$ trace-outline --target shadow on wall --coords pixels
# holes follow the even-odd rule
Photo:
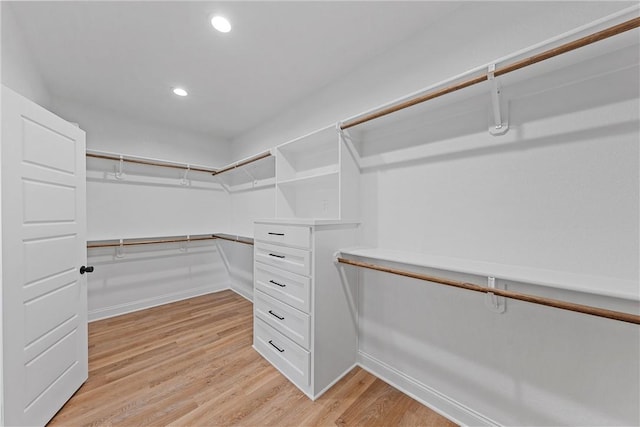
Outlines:
[[[637,46],[634,45],[595,59],[591,59],[542,75],[527,74],[531,78],[506,79],[500,92],[506,103],[510,129],[504,136],[491,136],[488,131],[493,122],[488,83],[484,83],[399,111],[348,130],[354,142],[354,147],[363,168],[401,167],[410,164],[441,162],[548,145],[570,143],[595,138],[601,135],[620,134],[637,131],[638,125],[637,114],[617,117],[606,113],[610,105],[636,99],[640,96]],[[581,113],[588,115],[595,113],[594,119],[576,123],[573,117]]]
[[[88,303],[90,319],[109,317],[127,312],[160,304],[229,288],[228,274],[215,243],[192,242],[187,246],[176,243],[126,247],[122,257],[117,256],[117,248],[108,248],[90,249],[88,253],[88,263],[95,266],[95,272],[88,276]]]
[[[217,242],[221,256],[229,274],[230,285],[231,289],[235,291],[252,302],[253,298],[253,245],[221,240]]]
[[[483,295],[405,278],[400,278],[374,272],[364,272],[360,295],[360,351],[391,366],[422,384],[447,396],[455,396],[456,401],[483,414],[491,414],[495,421],[505,425],[631,425],[637,421],[638,384],[628,380],[639,376],[640,338],[634,325],[602,319],[516,301],[509,301],[505,314],[493,313],[485,307]],[[474,278],[470,275],[467,280],[473,282]]]

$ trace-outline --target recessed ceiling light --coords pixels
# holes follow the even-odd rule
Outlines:
[[[211,18],[211,24],[214,28],[220,32],[225,33],[229,32],[231,29],[231,24],[225,17],[217,15]]]
[[[179,96],[184,97],[188,95],[188,93],[185,89],[177,87],[176,87],[172,89],[172,90],[174,94]]]

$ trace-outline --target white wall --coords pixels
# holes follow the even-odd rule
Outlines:
[[[637,52],[622,55],[637,65],[631,69],[613,57],[589,64],[590,77],[579,67],[562,74],[570,80],[542,79],[505,90],[512,128],[503,138],[488,135],[490,115],[487,93],[447,106],[445,100],[419,111],[426,116],[406,117],[410,131],[367,132],[360,151],[370,166],[361,173],[362,238],[365,245],[604,277],[603,287],[620,279],[638,283],[639,185]],[[638,425],[640,337],[636,326],[510,301],[505,315],[489,312],[481,296],[373,272],[362,272],[359,289],[360,332],[359,347],[363,365],[451,415],[465,413],[467,422],[493,422],[510,425]],[[283,114],[233,141],[233,158],[243,157],[391,100],[599,18],[631,4],[610,2],[558,3],[472,2],[434,26],[302,101]],[[638,303],[510,282],[511,289],[637,313]],[[449,274],[455,278],[483,283],[486,278]],[[594,78],[612,68],[618,72]]]
[[[128,117],[91,105],[81,105],[73,101],[59,98],[52,99],[39,71],[36,58],[31,55],[9,3],[2,2],[2,83],[69,121],[78,123],[87,133],[87,148],[175,161],[220,166],[229,162],[230,150],[227,141],[214,141],[202,134],[167,127],[158,123],[142,123],[134,117]],[[191,182],[188,187],[179,185],[179,177],[157,176],[149,178],[144,170],[141,174],[129,173],[126,180],[102,179],[108,175],[89,170],[87,187],[88,239],[147,237],[206,233],[224,231],[228,224],[228,195],[212,182]],[[184,254],[177,246],[163,250],[158,247],[129,250],[132,254],[121,259],[93,250],[89,251],[89,262],[96,264],[97,271],[89,279],[89,299],[90,319],[107,316],[227,287],[230,283],[215,244],[211,244]]]
[[[1,53],[2,83],[25,97],[46,108],[50,108],[51,96],[41,75],[19,28],[9,2],[1,2],[0,6],[2,10],[1,27]]]
[[[362,172],[363,243],[370,246],[599,277],[599,286],[607,293],[621,280],[639,284],[640,169],[638,139],[640,132],[638,45],[622,54],[636,65],[576,82],[576,75],[554,85],[527,80],[528,92],[518,88],[503,88],[503,95],[509,98],[510,131],[499,138],[488,134],[488,103],[472,99],[452,107],[440,106],[436,120],[428,109],[401,124],[410,127],[412,132],[382,130],[365,133],[361,151],[370,157],[402,158],[399,152],[405,151],[405,160],[390,164],[382,161]],[[483,296],[439,287],[418,281],[364,272],[360,289],[360,348],[365,366],[392,376],[385,367],[390,366],[459,403],[503,425],[635,425],[639,423],[640,338],[637,326],[511,301],[505,314],[495,314],[484,307]],[[509,289],[634,313],[640,311],[637,303],[508,282]],[[616,58],[610,54],[595,61],[616,69]],[[451,277],[484,285],[487,278],[463,276]],[[581,73],[589,66],[580,64]],[[451,273],[436,272],[449,278]]]
[[[385,52],[317,92],[309,94],[285,112],[233,140],[232,157],[236,159],[248,156],[360,113],[366,111],[480,65],[527,47],[635,4],[631,2],[602,1],[598,2],[500,2],[482,2],[467,3],[425,30],[406,40],[402,45]]]
[[[230,162],[230,150],[228,141],[213,139],[207,135],[186,130],[168,127],[160,123],[148,123],[133,117],[92,105],[83,105],[74,101],[56,97],[52,103],[52,110],[66,120],[79,123],[81,128],[91,132],[87,139],[87,148],[93,150],[110,151],[120,153],[189,163],[209,165],[216,167],[222,166]]]
[[[227,231],[229,224],[229,196],[210,174],[191,172],[186,185],[182,185],[183,170],[148,167],[125,163],[123,179],[115,179],[116,162],[87,158],[87,219],[89,240],[123,239],[205,234]],[[90,321],[230,287],[229,277],[217,245],[212,241],[207,243],[167,244],[124,248],[123,256],[118,256],[115,249],[90,249],[88,262],[96,267],[96,272],[89,276],[88,298]],[[214,167],[224,166],[229,160],[229,147],[227,141],[217,141],[197,133],[166,127],[157,123],[148,123],[107,110],[55,97],[52,110],[67,120],[78,123],[86,132],[88,149],[187,163],[202,164]]]

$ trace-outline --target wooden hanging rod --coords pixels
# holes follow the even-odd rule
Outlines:
[[[218,171],[216,169],[193,167],[185,165],[180,165],[168,163],[158,162],[147,160],[138,159],[123,157],[116,156],[103,154],[96,154],[87,152],[86,155],[88,157],[111,160],[119,161],[121,160],[125,162],[170,168],[200,172],[211,173],[216,174]]]
[[[498,296],[561,309],[601,317],[624,322],[636,324],[640,324],[640,316],[634,314],[609,310],[601,308],[573,303],[554,299],[526,294],[514,291],[486,287],[470,283],[464,282],[418,273],[387,267],[369,263],[342,258],[338,256],[337,261],[341,263],[416,279],[483,293],[492,293]]]
[[[246,244],[248,245],[252,245],[254,244],[252,239],[245,237],[238,236],[225,234],[215,234],[214,237],[218,239],[225,240],[233,242]]]
[[[253,240],[249,238],[240,236],[236,236],[225,234],[211,234],[213,235],[203,236],[163,239],[155,239],[135,240],[121,243],[118,241],[114,241],[107,243],[87,243],[87,249],[98,248],[128,246],[140,245],[157,244],[170,243],[189,242],[220,239],[244,244],[253,245]]]
[[[640,26],[640,16],[616,25],[605,29],[532,56],[495,69],[494,76],[500,76],[534,64],[614,36],[636,28]],[[344,130],[418,104],[465,88],[488,80],[488,73],[483,74],[455,84],[428,92],[410,99],[345,122],[340,125],[340,129]]]
[[[87,244],[87,249],[98,248],[111,247],[130,246],[139,245],[158,244],[169,243],[188,242],[208,240],[213,240],[219,238],[214,235],[199,237],[164,239],[137,240],[126,242],[121,243],[116,241],[109,243],[91,243]]]
[[[225,167],[212,173],[214,176],[234,169],[243,166],[257,161],[263,159],[272,155],[270,151],[265,152],[250,158],[233,164]]]

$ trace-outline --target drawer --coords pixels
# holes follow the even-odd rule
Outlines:
[[[310,309],[310,296],[311,278],[288,272],[271,266],[260,263],[255,263],[255,288],[304,312],[309,313]]]
[[[264,242],[297,247],[307,249],[311,249],[311,231],[310,227],[306,226],[278,225],[279,224],[255,224],[255,240],[264,241]]]
[[[309,348],[310,322],[309,315],[302,312],[259,291],[254,293],[254,305],[255,315],[263,320],[268,324],[301,346],[307,349]]]
[[[306,389],[310,383],[310,353],[299,346],[266,324],[258,318],[254,318],[254,346],[259,353],[263,356],[290,380],[295,383],[298,387]]]
[[[295,273],[305,275],[310,275],[311,271],[310,251],[258,242],[254,246],[254,260],[260,262]]]

